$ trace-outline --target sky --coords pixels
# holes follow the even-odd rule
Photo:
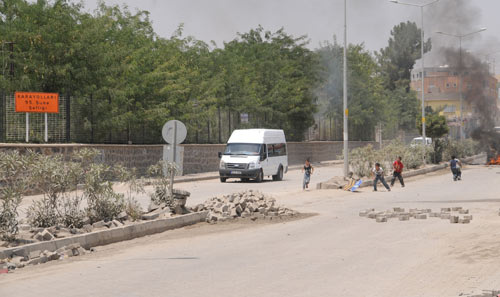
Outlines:
[[[344,14],[344,0],[103,0],[108,5],[126,5],[131,11],[142,10],[149,11],[155,32],[162,37],[169,38],[180,24],[184,23],[184,33],[206,42],[216,41],[217,46],[222,47],[224,41],[229,41],[235,38],[238,32],[243,33],[261,24],[265,30],[275,31],[282,27],[289,34],[296,36],[307,35],[310,40],[309,46],[314,49],[320,46],[321,42],[332,41],[335,34],[338,41],[343,43]],[[427,38],[431,38],[433,43],[458,47],[458,39],[434,33],[439,30],[454,34],[464,34],[486,26],[487,30],[463,39],[463,49],[476,53],[485,61],[488,53],[490,62],[496,61],[496,73],[500,73],[500,23],[498,16],[500,9],[500,0],[442,0],[424,8],[424,31]],[[421,24],[421,8],[392,3],[387,0],[347,0],[347,38],[349,43],[364,43],[367,49],[377,51],[386,46],[393,26],[408,20]],[[453,10],[460,1],[465,3],[461,16],[466,14],[468,20],[455,25],[447,21],[447,13]],[[84,0],[84,7],[91,12],[97,7],[98,0]],[[434,0],[399,0],[405,2],[422,5]]]

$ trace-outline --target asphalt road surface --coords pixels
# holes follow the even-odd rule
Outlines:
[[[282,185],[284,189],[273,191],[278,202],[301,212],[317,214],[302,219],[276,223],[267,221],[252,223],[201,224],[99,248],[95,253],[22,269],[10,274],[0,276],[0,296],[302,296],[465,296],[485,290],[500,289],[500,237],[499,196],[500,167],[470,166],[464,169],[462,181],[453,182],[450,171],[446,170],[407,180],[406,188],[396,185],[390,193],[381,188],[378,193],[363,187],[359,193],[351,193],[338,190],[316,190],[304,191],[294,182],[251,184],[245,186],[266,191],[268,186]],[[391,220],[384,224],[357,215],[359,211],[369,208],[384,210],[395,207],[440,209],[440,207],[461,206],[470,210],[473,217],[471,224],[451,224],[447,221],[435,218],[405,221]],[[206,188],[213,187],[220,188],[234,185],[208,181]],[[203,191],[205,182],[199,182],[199,191]]]

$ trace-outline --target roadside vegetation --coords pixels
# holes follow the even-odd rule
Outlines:
[[[240,33],[232,40],[223,44],[207,43],[183,34],[183,24],[168,38],[158,36],[154,31],[147,11],[130,12],[127,7],[100,5],[95,12],[89,13],[83,7],[83,2],[67,0],[40,1],[6,0],[0,6],[0,40],[5,43],[3,57],[10,70],[0,74],[0,90],[8,92],[31,90],[71,95],[73,117],[77,117],[81,123],[76,141],[100,143],[110,141],[112,135],[122,142],[161,143],[161,127],[168,120],[175,118],[186,123],[189,131],[187,142],[224,142],[232,129],[262,127],[284,129],[288,140],[302,140],[308,128],[315,125],[316,117],[330,122],[330,140],[342,140],[342,45],[335,40],[326,41],[315,49],[311,49],[307,36],[292,36],[283,28],[273,32],[259,26]],[[415,93],[409,89],[410,71],[416,59],[420,58],[420,29],[412,21],[396,25],[391,32],[387,47],[372,53],[362,44],[350,44],[348,48],[349,128],[351,140],[373,140],[375,126],[382,123],[385,139],[391,139],[401,130],[416,132],[415,125],[419,103]],[[240,114],[248,114],[248,123],[241,120]],[[431,49],[430,40],[425,43],[426,52]]]
[[[135,198],[136,194],[145,193],[144,186],[148,180],[154,187],[154,193],[150,194],[153,201],[160,200],[164,202],[171,198],[167,190],[170,182],[169,176],[174,170],[173,165],[162,162],[152,166],[149,171],[157,174],[152,174],[150,179],[138,178],[134,169],[130,170],[120,165],[112,167],[98,162],[99,152],[94,149],[82,149],[74,154],[71,160],[64,160],[62,155],[47,156],[31,152],[23,154],[13,151],[0,154],[0,240],[14,241],[19,230],[18,212],[19,206],[26,195],[37,194],[43,194],[42,198],[33,202],[27,211],[27,223],[32,227],[47,228],[57,226],[69,228],[81,228],[86,225],[101,221],[107,222],[116,219],[122,213],[132,220],[139,220],[143,212]],[[113,188],[113,182],[126,183],[127,190],[125,194],[117,193]],[[164,165],[168,174],[163,176]]]

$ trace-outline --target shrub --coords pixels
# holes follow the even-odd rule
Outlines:
[[[376,150],[370,145],[354,149],[350,153],[349,163],[353,173],[361,177],[370,175],[373,167],[376,162],[380,163],[387,173],[391,170],[392,164],[397,157],[401,156],[406,168],[411,169],[417,168],[423,164],[423,154],[425,153],[428,160],[431,152],[432,152],[432,148],[420,145],[416,146],[408,146],[397,140],[394,140],[380,150]]]
[[[151,165],[148,169],[148,174],[150,178],[152,184],[154,188],[154,192],[150,195],[151,201],[159,204],[163,202],[167,204],[167,205],[171,205],[172,203],[169,191],[170,181],[171,177],[177,172],[177,168],[175,164],[164,161],[159,161],[156,165]]]
[[[459,158],[463,158],[466,157],[471,156],[480,152],[480,147],[479,143],[471,139],[466,139],[463,141],[459,141],[447,139],[444,145],[443,156],[444,160],[450,160],[451,156],[455,156]]]
[[[32,182],[31,168],[34,162],[36,156],[33,152],[29,151],[25,154],[21,155],[16,150],[11,152],[0,152],[0,159],[0,237],[7,240],[13,240],[18,232],[17,210],[22,200],[24,194],[30,186]]]

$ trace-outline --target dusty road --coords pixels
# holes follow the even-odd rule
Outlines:
[[[319,214],[304,219],[279,223],[200,225],[99,248],[97,252],[89,255],[23,269],[11,274],[0,276],[0,296],[316,296],[463,296],[484,290],[500,289],[500,218],[498,214],[500,199],[498,188],[500,168],[470,167],[464,169],[464,181],[454,183],[448,170],[409,180],[405,189],[395,185],[392,192],[371,192],[371,188],[363,188],[359,194],[332,190],[311,191],[289,190],[275,195],[279,202],[299,211]],[[474,218],[469,225],[453,224],[441,219],[414,220],[403,222],[391,219],[388,223],[378,223],[358,215],[359,211],[368,208],[383,210],[394,207],[439,209],[452,206],[462,206],[469,209]]]

